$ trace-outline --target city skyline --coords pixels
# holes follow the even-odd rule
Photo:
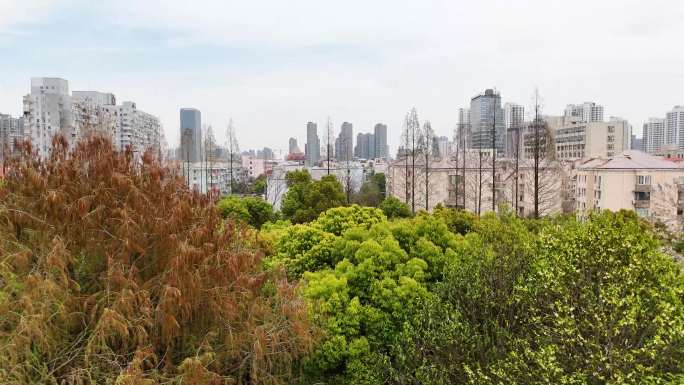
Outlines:
[[[13,76],[0,79],[0,113],[16,116],[21,113],[21,97],[28,92],[30,77],[59,77],[70,80],[71,88],[113,93],[121,100],[134,100],[161,119],[170,146],[179,144],[178,109],[191,104],[203,112],[203,120],[217,129],[219,142],[229,118],[233,118],[243,148],[271,147],[283,150],[292,134],[303,144],[306,132],[300,128],[308,121],[323,123],[330,115],[336,128],[346,120],[362,131],[370,131],[378,120],[388,124],[388,141],[392,152],[397,148],[404,113],[415,105],[422,120],[430,119],[437,134],[450,136],[458,118],[458,108],[467,106],[469,99],[486,88],[494,87],[502,93],[502,101],[521,104],[528,112],[534,87],[541,89],[546,114],[561,115],[567,104],[591,100],[606,107],[606,116],[621,116],[636,127],[682,103],[684,53],[671,49],[683,32],[684,5],[674,2],[605,1],[600,4],[580,0],[571,8],[556,2],[529,1],[522,4],[497,3],[495,7],[473,4],[447,4],[435,1],[418,4],[397,4],[393,2],[329,4],[307,1],[286,7],[267,0],[238,5],[212,1],[192,5],[194,13],[183,2],[148,2],[140,4],[124,1],[102,4],[76,0],[59,4],[55,1],[4,2],[5,13],[0,18],[0,47],[6,53],[0,69]],[[475,22],[489,12],[490,27],[482,30]],[[397,27],[415,19],[415,28],[409,32]],[[581,41],[587,42],[581,50],[569,49]],[[380,17],[390,10],[393,17]],[[579,22],[584,28],[573,28]]]

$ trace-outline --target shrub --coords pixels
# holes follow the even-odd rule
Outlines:
[[[181,180],[147,154],[138,162],[131,151],[116,152],[108,140],[94,136],[69,152],[65,140],[56,138],[49,158],[41,160],[28,148],[10,164],[5,183],[0,189],[0,336],[0,382],[4,384],[58,384],[234,383],[275,384],[290,378],[290,362],[309,350],[313,340],[304,305],[293,286],[281,277],[260,271],[260,252],[228,221],[224,227],[217,207],[205,196],[188,190]]]

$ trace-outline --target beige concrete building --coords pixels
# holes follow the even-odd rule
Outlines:
[[[607,122],[586,122],[578,120],[565,119],[562,125],[554,129],[555,145],[555,155],[559,161],[568,161],[598,157],[608,158],[630,149],[630,136],[631,132],[629,123],[623,119],[613,118]]]
[[[638,151],[627,151],[610,159],[600,158],[590,159],[577,166],[575,196],[578,215],[583,216],[593,210],[633,210],[642,217],[663,222],[671,228],[681,230],[683,221],[684,197],[684,168],[679,164]]]

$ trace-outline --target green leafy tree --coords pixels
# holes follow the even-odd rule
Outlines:
[[[401,201],[395,197],[388,197],[382,201],[378,207],[383,211],[387,218],[407,218],[412,216],[411,210],[407,204]]]
[[[510,214],[498,218],[486,215],[455,249],[460,258],[446,263],[444,279],[406,333],[413,336],[413,341],[403,353],[406,383],[441,384],[461,383],[484,384],[603,384],[682,383],[684,370],[684,279],[680,267],[659,251],[659,244],[631,214],[603,212],[582,223],[565,219],[560,225],[549,223],[531,232],[526,223]]]
[[[310,303],[314,322],[324,330],[325,337],[314,353],[302,362],[306,383],[337,384],[376,384],[393,383],[399,380],[395,363],[401,362],[398,347],[409,341],[404,334],[404,325],[416,316],[422,308],[421,303],[431,297],[430,289],[440,278],[445,261],[456,257],[448,248],[457,242],[457,236],[450,232],[444,223],[432,216],[422,216],[411,220],[389,223],[380,209],[352,206],[330,209],[310,224],[293,226],[280,236],[270,264],[284,266],[291,278],[304,280],[303,293]]]
[[[346,205],[346,196],[340,183],[334,176],[330,175],[325,176],[319,181],[313,181],[309,173],[306,170],[290,172],[286,175],[288,190],[283,199],[281,206],[281,212],[285,218],[294,223],[303,223],[315,220],[320,214],[328,209],[335,207]]]
[[[353,202],[363,206],[378,207],[385,197],[386,186],[385,175],[384,173],[377,173],[369,177],[367,181],[363,183],[359,191],[353,195]]]
[[[275,215],[272,206],[262,198],[249,196],[245,197],[230,196],[222,198],[218,203],[218,206],[224,218],[231,218],[240,220],[249,224],[255,228],[259,229],[265,223],[275,219]]]
[[[264,174],[260,174],[253,182],[251,188],[252,193],[260,195],[264,195],[266,191],[267,182],[266,175]]]

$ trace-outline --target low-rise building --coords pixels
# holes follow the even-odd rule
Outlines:
[[[585,161],[577,166],[575,196],[578,215],[585,216],[590,212],[606,209],[616,211],[623,209],[635,211],[639,216],[664,223],[671,228],[681,230],[684,210],[684,168],[679,164],[638,151],[632,150],[611,158],[596,158]]]

